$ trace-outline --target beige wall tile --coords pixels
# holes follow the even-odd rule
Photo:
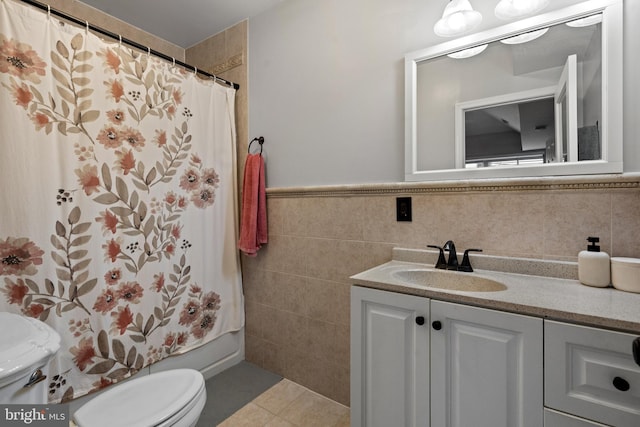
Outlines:
[[[392,257],[392,249],[399,245],[385,242],[364,242],[364,247],[362,255],[363,259],[363,265],[364,269],[369,269],[386,262],[390,261]]]
[[[265,342],[262,338],[248,333],[245,327],[245,360],[263,368],[267,369],[263,350]],[[282,375],[282,372],[272,371],[281,375]]]
[[[416,212],[421,210],[417,207],[420,198],[412,195],[412,208],[414,221],[410,222],[396,222],[396,216],[395,197],[383,196],[378,197],[367,197],[363,199],[364,203],[362,219],[363,227],[363,238],[365,241],[378,242],[384,242],[394,244],[401,243],[412,246],[416,244],[416,234],[427,234],[422,230],[419,219],[415,217]]]
[[[268,244],[263,246],[260,250],[261,259],[260,264],[261,268],[269,270],[292,274],[302,275],[306,274],[308,264],[312,261],[312,250],[315,243],[306,238],[278,235],[270,235]]]
[[[333,369],[334,381],[335,381],[333,393],[331,395],[332,399],[344,405],[349,406],[350,404],[350,367],[348,362],[346,363],[342,363],[335,365]]]
[[[339,324],[348,324],[348,319],[349,305],[345,302],[349,302],[350,292],[350,285],[342,283],[316,279],[308,279],[307,308],[306,315],[312,319]]]
[[[345,198],[321,197],[319,198],[305,198],[289,200],[283,232],[286,234],[302,236],[328,238],[336,238],[348,240],[363,240],[362,211],[364,200],[357,197]]]
[[[607,192],[585,192],[580,193],[564,192],[552,192],[545,196],[544,254],[548,257],[570,257],[577,261],[578,252],[587,248],[587,236],[596,236],[600,238],[600,245],[603,251],[611,254],[611,194]]]
[[[307,353],[331,362],[334,358],[337,344],[336,335],[337,326],[335,324],[313,319],[309,319],[308,328],[308,333],[309,335]]]
[[[264,338],[264,332],[265,324],[263,320],[266,311],[265,306],[252,300],[245,300],[245,332],[250,335],[260,338]]]
[[[248,21],[245,20],[225,30],[226,44],[226,55],[230,57],[240,53],[246,53],[248,29]]]
[[[283,346],[269,342],[264,342],[262,348],[262,362],[261,366],[265,369],[271,372],[284,376],[286,369],[286,355],[283,350]]]
[[[294,203],[289,199],[278,199],[268,198],[267,201],[268,228],[269,236],[284,234],[284,223],[291,205]]]
[[[307,311],[308,278],[298,275],[294,275],[282,273],[276,273],[274,272],[269,274],[269,281],[274,282],[273,287],[274,294],[277,298],[273,301],[272,305],[279,309],[303,316]]]
[[[612,234],[611,251],[610,255],[614,256],[640,258],[640,191],[621,191],[612,194]]]
[[[260,320],[263,330],[263,335],[264,339],[273,343],[281,345],[287,344],[289,338],[285,332],[291,327],[292,316],[290,313],[267,306],[263,306],[263,315]],[[304,330],[306,327],[305,325],[307,321],[306,318],[301,318],[300,321],[299,328]]]
[[[349,283],[349,277],[359,272],[364,270],[364,261],[362,257],[364,246],[363,242],[359,241],[330,239],[307,239],[307,243],[311,246],[305,249],[309,255],[306,260],[307,264],[307,274],[312,277],[344,283]]]

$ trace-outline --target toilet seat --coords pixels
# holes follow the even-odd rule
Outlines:
[[[156,373],[116,385],[109,390],[91,400],[76,411],[73,417],[76,424],[80,427],[112,427],[116,426],[139,427],[148,427],[153,426],[162,427],[171,426],[192,410],[199,415],[206,400],[206,395],[204,379],[201,373],[192,369],[176,369]]]

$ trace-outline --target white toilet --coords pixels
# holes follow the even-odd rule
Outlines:
[[[46,404],[48,399],[47,394],[47,379],[48,364],[50,360],[60,348],[60,337],[58,333],[40,320],[6,312],[0,312],[0,404]]]
[[[204,378],[199,371],[191,369],[175,369],[156,373],[128,381],[111,387],[103,393],[86,403],[74,413],[73,420],[78,427],[192,427],[196,425],[206,401],[206,392]]]

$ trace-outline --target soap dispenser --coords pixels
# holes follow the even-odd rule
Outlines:
[[[579,280],[582,284],[597,287],[607,287],[610,283],[610,258],[608,254],[600,251],[599,241],[599,237],[588,237],[587,240],[590,243],[586,250],[581,251],[578,256],[578,272]]]

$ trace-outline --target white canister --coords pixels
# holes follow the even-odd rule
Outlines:
[[[611,277],[613,286],[617,289],[630,292],[640,293],[640,259],[636,258],[618,257],[611,257]]]
[[[608,287],[610,284],[610,256],[605,252],[600,251],[599,241],[599,237],[590,237],[586,240],[590,243],[586,250],[579,252],[578,257],[578,276],[581,283],[589,286],[600,287]]]

